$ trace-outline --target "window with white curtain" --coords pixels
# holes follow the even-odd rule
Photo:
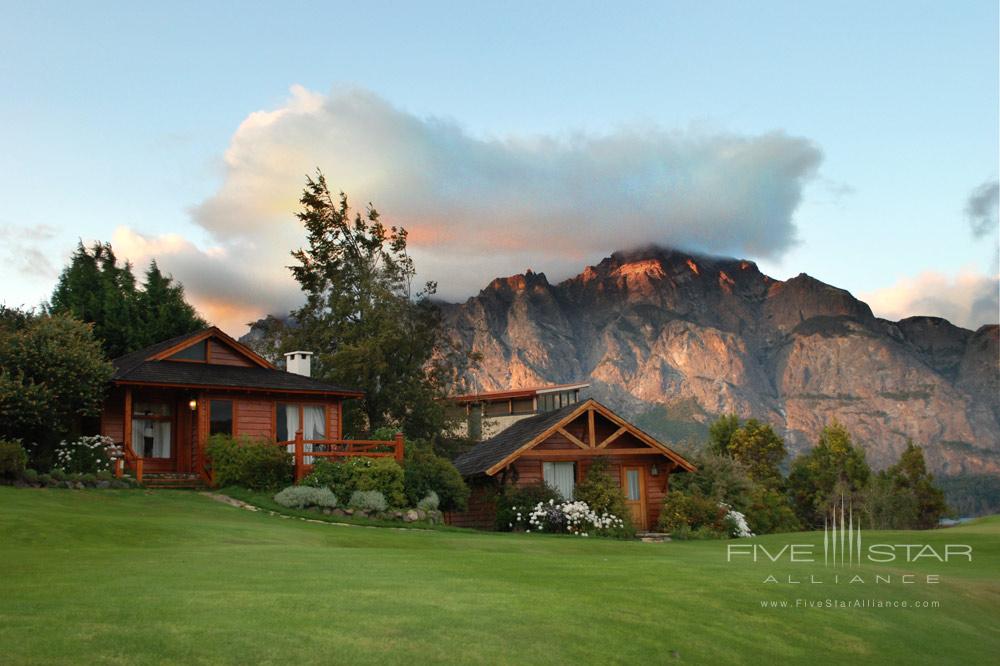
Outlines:
[[[131,447],[137,456],[145,458],[172,458],[171,424],[172,418],[169,404],[161,402],[137,402],[133,404]]]
[[[543,477],[545,484],[556,490],[562,496],[564,500],[571,500],[573,496],[575,484],[575,463],[571,462],[543,462]]]
[[[293,441],[301,425],[304,440],[319,440],[326,439],[326,418],[325,405],[306,405],[287,403],[278,403],[276,410],[276,433],[278,441]],[[306,452],[312,452],[314,444],[304,444],[302,449]],[[304,464],[313,464],[313,456],[304,456]],[[288,445],[288,451],[294,453],[294,445]]]

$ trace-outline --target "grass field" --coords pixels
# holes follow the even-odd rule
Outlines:
[[[28,490],[0,487],[0,663],[174,663],[179,664],[422,663],[730,663],[971,664],[992,662],[1000,650],[1000,518],[985,519],[962,527],[931,532],[865,533],[867,543],[968,543],[974,547],[973,562],[866,565],[853,572],[872,579],[876,572],[895,576],[891,585],[763,584],[768,573],[780,579],[832,574],[821,565],[726,563],[726,542],[639,543],[536,535],[502,535],[425,530],[400,530],[315,524],[236,509],[188,492]],[[794,608],[795,600],[859,599],[938,603],[936,608]],[[822,543],[821,534],[769,536],[752,541],[774,550],[789,542]],[[894,579],[904,572],[941,574],[940,584],[901,584]],[[784,600],[789,608],[761,608],[761,602]]]

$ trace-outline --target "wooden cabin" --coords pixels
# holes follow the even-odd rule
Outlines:
[[[566,499],[572,499],[575,485],[584,480],[593,461],[601,457],[607,461],[610,474],[619,481],[634,523],[640,531],[654,529],[659,516],[662,500],[668,490],[670,474],[695,470],[694,466],[677,453],[595,400],[588,399],[520,420],[456,458],[453,463],[471,486],[472,492],[467,511],[446,514],[446,520],[452,525],[490,529],[494,527],[496,494],[505,485],[526,486],[543,482],[557,490]]]
[[[477,441],[490,438],[518,421],[540,413],[552,411],[581,401],[581,392],[589,387],[588,382],[523,388],[503,391],[481,392],[455,396],[448,399],[453,414],[459,418],[458,435]]]
[[[353,455],[390,455],[402,460],[403,446],[401,435],[391,442],[342,440],[342,402],[363,395],[361,391],[312,379],[310,352],[286,353],[286,370],[282,370],[214,326],[202,331],[174,338],[115,359],[111,389],[103,407],[99,431],[124,447],[126,464],[138,475],[198,478],[211,484],[211,465],[204,448],[209,437],[216,434],[262,438],[287,447],[294,455],[297,478],[302,478],[316,458]]]

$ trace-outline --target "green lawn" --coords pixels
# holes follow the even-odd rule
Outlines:
[[[1000,518],[987,519],[959,528],[923,533],[864,533],[868,543],[968,543],[974,546],[974,562],[867,565],[856,573],[940,573],[940,585],[763,585],[765,575],[831,574],[820,565],[726,563],[726,542],[628,543],[566,537],[385,529],[317,524],[244,511],[186,492],[19,490],[2,487],[0,499],[0,663],[274,663],[409,663],[811,663],[986,663],[1000,652]],[[874,599],[939,602],[938,608],[829,609],[761,609],[761,600]],[[821,543],[821,534],[770,536],[753,541],[773,549],[791,541]]]

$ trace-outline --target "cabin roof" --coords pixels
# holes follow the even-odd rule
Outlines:
[[[163,341],[113,360],[114,372],[111,380],[117,384],[162,385],[185,387],[228,388],[263,391],[284,391],[319,394],[362,395],[361,391],[353,388],[337,385],[278,369],[248,348],[232,339],[214,326],[203,330]],[[249,367],[165,360],[160,358],[167,353],[173,353],[210,337],[245,357],[254,364]]]
[[[696,469],[688,461],[665,445],[615,414],[608,408],[592,399],[519,420],[493,437],[479,443],[467,452],[456,457],[453,464],[464,477],[482,474],[493,475],[505,462],[511,462],[519,456],[521,451],[539,443],[559,428],[574,420],[587,410],[592,409],[613,420],[652,448],[650,453],[660,453],[673,460],[683,469],[690,471]],[[614,449],[608,449],[608,455],[614,455]]]
[[[458,403],[477,402],[486,402],[516,398],[525,398],[550,393],[573,390],[581,390],[589,387],[590,383],[574,383],[566,384],[548,385],[489,392],[483,392],[453,396],[447,399]]]

